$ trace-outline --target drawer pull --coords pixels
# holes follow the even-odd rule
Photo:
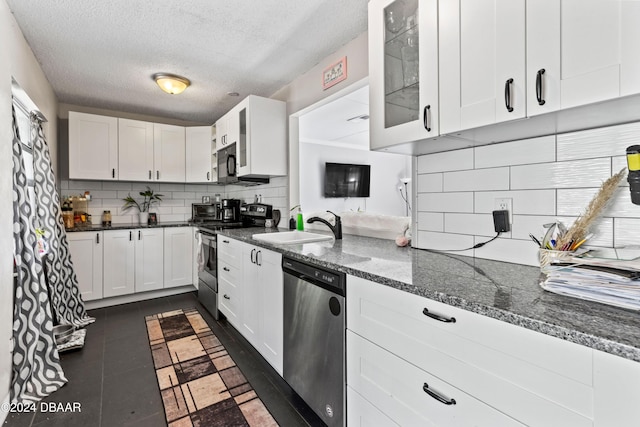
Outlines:
[[[423,391],[438,401],[446,405],[455,405],[456,403],[455,399],[451,398],[452,399],[449,399],[430,389],[427,383],[425,382],[423,386]]]
[[[228,267],[223,267],[223,270],[228,272],[231,270],[227,268]]]
[[[513,112],[514,110],[511,104],[511,86],[513,82],[513,78],[509,78],[505,83],[505,106],[508,112]]]
[[[448,318],[429,312],[427,308],[423,308],[423,314],[431,318],[442,322],[449,323],[455,323],[456,321],[455,317],[452,317]]]
[[[223,297],[228,300],[230,300],[230,297],[226,294],[224,294]]]
[[[226,244],[231,243],[227,240],[223,240],[223,243],[228,243]]]
[[[541,69],[537,71],[536,82],[536,95],[537,101],[540,106],[544,105],[546,101],[543,99],[542,92],[542,77],[545,72],[545,69]]]

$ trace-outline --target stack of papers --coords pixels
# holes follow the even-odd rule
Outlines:
[[[640,256],[632,259],[621,259],[610,252],[606,254],[609,258],[600,257],[604,253],[595,252],[572,258],[570,262],[553,264],[543,276],[540,286],[547,291],[634,310],[640,310]],[[625,256],[629,257],[629,252],[625,251]]]

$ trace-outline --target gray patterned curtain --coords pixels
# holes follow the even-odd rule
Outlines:
[[[14,291],[14,314],[13,329],[14,347],[12,351],[13,370],[11,384],[11,401],[16,402],[37,401],[57,390],[67,382],[61,367],[54,337],[52,316],[46,283],[43,273],[43,266],[36,248],[37,242],[35,230],[35,214],[32,210],[27,192],[28,185],[23,161],[22,146],[19,137],[15,111],[13,109],[13,213],[14,257],[17,269],[17,285]]]
[[[37,115],[31,114],[31,139],[33,143],[35,190],[37,204],[37,214],[40,226],[45,230],[49,249],[43,260],[46,267],[45,272],[48,284],[52,306],[57,323],[64,324],[71,324],[82,327],[96,320],[87,316],[78,286],[78,281],[73,266],[70,255],[68,242],[61,214],[59,195],[56,188],[54,175],[51,166],[51,159],[49,149],[44,136],[42,124]]]

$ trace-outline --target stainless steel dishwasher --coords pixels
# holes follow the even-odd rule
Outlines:
[[[346,279],[345,274],[310,265],[284,256],[283,261],[284,283],[284,324],[283,375],[285,380],[324,422],[331,427],[345,425],[345,289]]]

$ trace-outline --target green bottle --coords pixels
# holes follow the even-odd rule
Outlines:
[[[303,215],[300,211],[297,215],[297,230],[302,231],[304,231],[304,224]]]

